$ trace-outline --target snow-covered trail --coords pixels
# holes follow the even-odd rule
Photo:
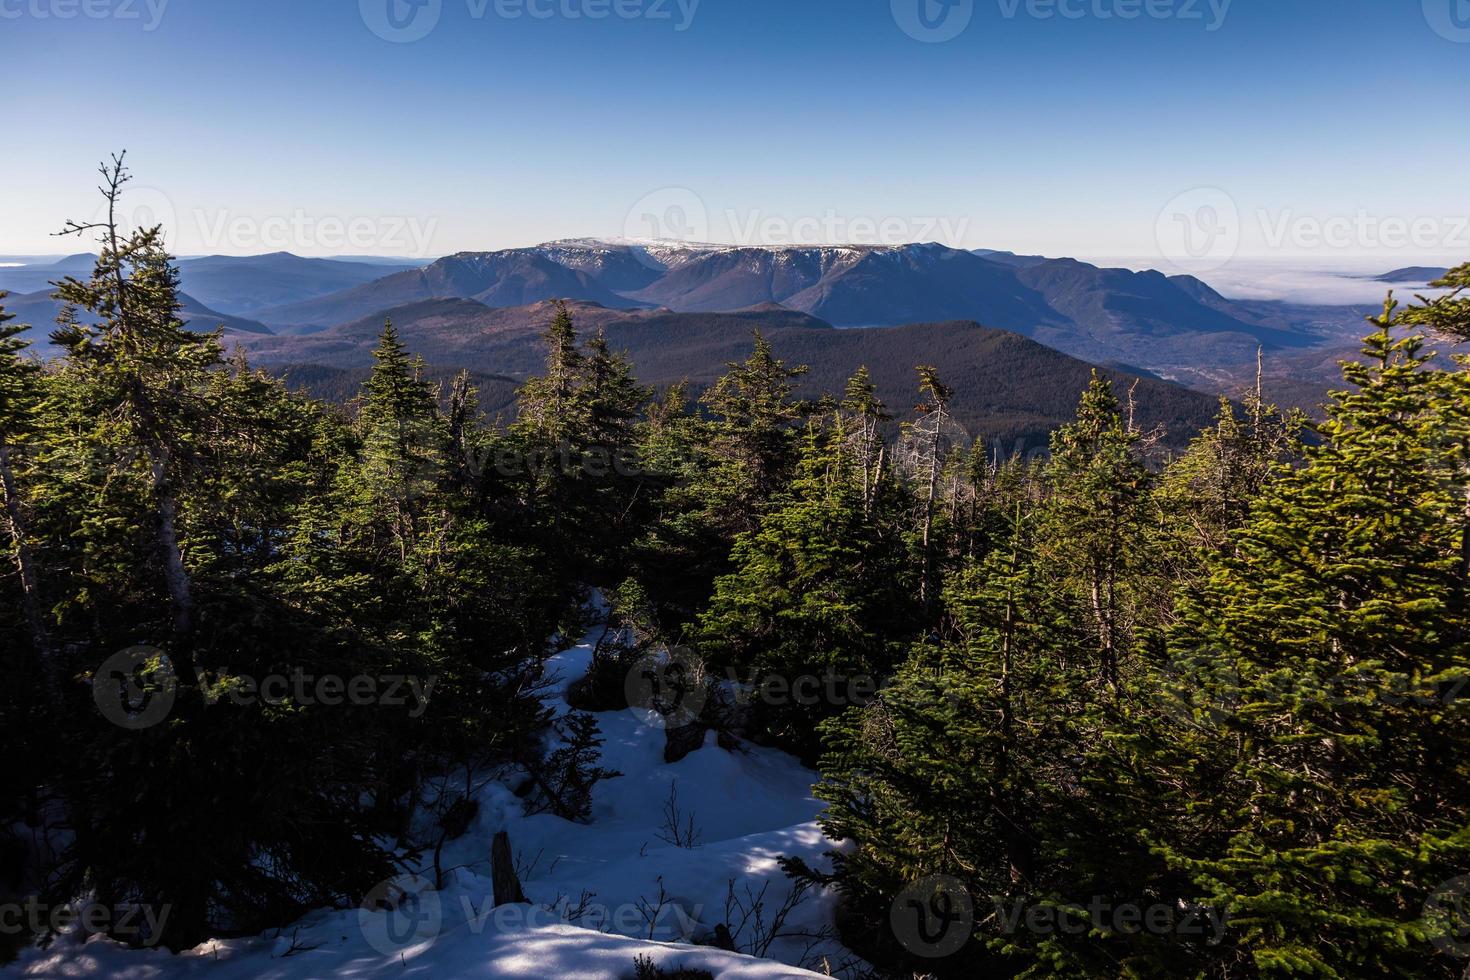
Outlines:
[[[30,977],[115,977],[121,980],[171,980],[204,976],[226,979],[311,980],[318,978],[576,978],[618,980],[633,977],[635,957],[647,956],[663,966],[705,969],[721,980],[759,980],[820,976],[797,965],[836,966],[850,955],[831,939],[833,897],[814,890],[788,916],[783,932],[759,959],[703,946],[718,925],[747,918],[740,909],[727,907],[731,891],[748,910],[762,894],[767,924],[793,890],[777,863],[780,856],[800,856],[819,868],[831,846],[814,819],[821,806],[810,794],[816,775],[782,752],[749,746],[733,752],[717,747],[713,735],[703,749],[672,765],[663,762],[664,732],[633,710],[597,714],[604,739],[601,765],[624,774],[596,785],[592,822],[584,826],[549,815],[525,816],[521,801],[500,781],[478,791],[479,812],[466,835],[444,847],[445,888],[432,890],[432,855],[425,856],[421,876],[404,883],[418,895],[406,913],[323,910],[269,936],[211,942],[182,954],[131,950],[96,936],[84,944],[63,938],[48,950],[30,950],[0,974]],[[493,836],[508,831],[531,906],[507,906],[492,912],[489,856]],[[565,688],[587,672],[599,626],[581,644],[551,658],[552,697],[563,714]],[[684,817],[693,819],[700,846],[682,849],[662,840],[666,803],[675,789]],[[759,931],[751,917],[735,937],[737,948],[751,949]]]

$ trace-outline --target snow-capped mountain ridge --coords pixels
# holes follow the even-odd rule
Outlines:
[[[1306,347],[1314,338],[1297,334],[1291,322],[1230,302],[1193,277],[1101,268],[1081,261],[958,249],[938,243],[765,246],[643,239],[572,238],[512,249],[452,254],[430,265],[317,298],[264,311],[256,318],[281,332],[307,332],[356,321],[408,305],[436,299],[469,299],[497,309],[560,299],[592,302],[611,309],[667,309],[680,313],[722,313],[778,305],[842,327],[868,327],[963,320],[1017,332],[1086,360],[1168,370],[1182,363],[1250,361],[1258,348]]]

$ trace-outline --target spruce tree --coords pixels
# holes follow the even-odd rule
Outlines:
[[[117,224],[115,216],[126,183],[131,179],[120,156],[101,169],[109,216],[103,223],[69,223],[67,234],[99,233],[100,253],[92,274],[85,282],[69,276],[58,285],[56,294],[68,307],[61,329],[53,336],[86,397],[85,413],[98,421],[97,436],[125,455],[136,452],[145,470],[157,556],[173,612],[173,637],[181,652],[186,652],[197,624],[193,582],[184,558],[180,500],[187,489],[198,447],[195,435],[214,410],[206,398],[208,373],[224,364],[218,335],[191,333],[180,318],[179,275],[164,247],[161,227],[128,231]],[[75,318],[79,310],[96,321],[85,325]]]
[[[1174,658],[1210,655],[1240,679],[1233,705],[1191,738],[1186,758],[1167,761],[1193,770],[1192,801],[1155,841],[1172,866],[1192,877],[1201,903],[1229,912],[1232,942],[1220,954],[1222,972],[1252,970],[1267,976],[1458,976],[1464,965],[1435,950],[1464,923],[1427,920],[1423,911],[1438,888],[1470,867],[1470,833],[1464,686],[1470,679],[1470,624],[1467,620],[1464,504],[1470,458],[1470,373],[1432,368],[1421,336],[1395,334],[1401,320],[1391,302],[1364,350],[1365,361],[1344,364],[1349,389],[1336,393],[1305,467],[1273,483],[1199,595],[1186,597],[1182,623],[1169,637]]]
[[[752,354],[742,363],[729,363],[727,372],[701,399],[714,418],[711,434],[715,466],[704,489],[710,496],[708,511],[715,524],[733,534],[754,530],[759,515],[790,477],[795,458],[792,425],[809,410],[794,396],[794,382],[806,373],[806,366],[789,367],[776,356],[771,345],[757,330]]]
[[[909,461],[913,469],[918,499],[918,543],[922,560],[920,599],[927,606],[931,605],[934,597],[936,577],[935,562],[936,536],[934,527],[948,454],[953,448],[948,441],[951,434],[947,431],[952,422],[949,406],[955,391],[940,380],[936,369],[931,366],[918,366],[920,394],[925,400],[917,407],[921,417],[909,426],[912,445]]]
[[[1400,312],[1400,321],[1406,325],[1421,327],[1461,341],[1470,340],[1470,293],[1470,262],[1450,270],[1444,277],[1429,284],[1446,291],[1433,298],[1419,297],[1420,303]]]
[[[736,570],[716,581],[714,598],[698,626],[699,649],[719,664],[735,666],[761,691],[775,681],[780,693],[773,697],[754,696],[753,723],[756,731],[810,757],[816,753],[815,725],[857,699],[871,695],[880,679],[890,676],[900,660],[906,638],[918,629],[917,587],[892,494],[865,505],[865,488],[847,458],[848,436],[841,419],[828,426],[809,425],[794,482],[762,518],[758,530],[738,538],[731,557]]]
[[[423,363],[408,354],[389,320],[374,353],[374,369],[364,385],[358,421],[362,441],[364,487],[384,511],[402,562],[416,546],[426,502],[445,475],[439,467],[450,435],[439,411],[433,386],[423,379]]]
[[[1036,547],[1040,524],[1034,503],[1020,493],[996,504],[1001,531],[987,555],[967,561],[950,578],[943,596],[953,627],[945,635],[914,646],[902,670],[873,703],[825,724],[820,797],[829,804],[822,823],[833,840],[849,843],[834,854],[836,881],[857,918],[846,933],[854,947],[882,962],[940,977],[1051,975],[1087,976],[1093,959],[1106,961],[1109,952],[1027,930],[1023,916],[1030,909],[1057,909],[1097,893],[1106,875],[1086,876],[1070,846],[1102,825],[1078,809],[1079,764],[1094,733],[1087,720],[1094,679],[1092,664],[1075,656],[1083,610],[1069,606],[1067,595],[1049,588]],[[927,948],[899,945],[889,925],[890,912],[911,886],[942,875],[962,886],[975,906],[974,932],[941,959]]]
[[[884,467],[884,451],[881,427],[893,418],[877,395],[876,387],[865,364],[848,380],[840,406],[848,435],[851,464],[860,471],[865,514],[870,510],[881,483]]]
[[[1110,382],[1095,373],[1079,405],[1076,420],[1052,435],[1052,458],[1046,467],[1047,499],[1041,549],[1058,587],[1072,592],[1089,610],[1099,679],[1113,686],[1118,685],[1122,660],[1132,644],[1135,621],[1136,576],[1149,566],[1143,552],[1150,476],[1137,450],[1139,435],[1126,426]]]
[[[36,436],[36,412],[42,396],[39,374],[41,365],[24,355],[28,344],[21,336],[30,327],[9,323],[15,318],[4,310],[3,301],[8,294],[0,290],[0,502],[9,528],[12,553],[20,588],[23,611],[34,652],[43,661],[43,672],[53,693],[57,690],[55,654],[41,596],[40,574],[19,472]]]

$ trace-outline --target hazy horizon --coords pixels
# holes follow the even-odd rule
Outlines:
[[[1159,267],[1167,264],[1155,256],[1088,256],[1045,251],[1036,253],[1051,258],[1072,258],[1098,266],[1142,271],[1153,269],[1170,274],[1191,274],[1200,278],[1229,299],[1278,301],[1308,305],[1377,305],[1390,288],[1407,295],[1422,283],[1384,283],[1376,278],[1406,266],[1452,267],[1458,260],[1398,262],[1404,256],[1391,254],[1319,258],[1273,255],[1262,256],[1238,255],[1219,268],[1190,273]],[[0,255],[0,268],[44,264],[88,251]],[[299,257],[375,263],[430,263],[442,257],[335,255]],[[175,256],[182,261],[215,256],[222,253],[203,253],[196,255],[182,254]],[[563,239],[508,246],[512,248],[531,248]],[[810,247],[841,247],[865,243],[822,243]],[[742,243],[701,242],[716,247],[739,247]],[[227,256],[241,258],[273,253],[255,252]],[[1016,252],[1012,249],[979,246],[997,251]],[[472,252],[495,251],[491,249],[468,249]]]

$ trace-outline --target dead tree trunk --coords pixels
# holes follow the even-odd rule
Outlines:
[[[169,484],[167,473],[167,453],[150,446],[149,452],[152,483],[157,514],[156,542],[163,565],[165,583],[174,607],[174,631],[176,640],[187,646],[194,629],[194,604],[190,580],[185,566],[177,528],[178,502]]]
[[[508,832],[502,831],[495,835],[492,846],[492,879],[494,908],[509,904],[529,904],[525,895],[515,869]]]

